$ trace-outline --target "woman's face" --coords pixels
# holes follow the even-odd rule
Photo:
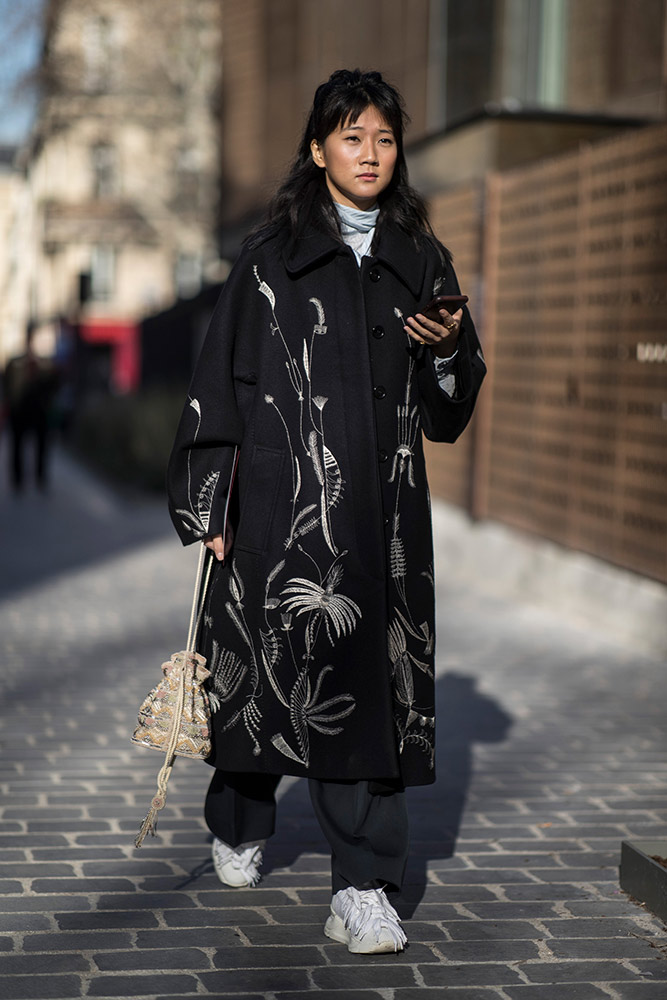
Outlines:
[[[369,105],[360,115],[354,123],[346,122],[329,134],[321,144],[314,139],[311,144],[312,159],[317,166],[325,170],[326,182],[333,199],[340,204],[363,210],[371,208],[377,200],[379,194],[386,189],[392,179],[397,157],[397,144],[392,130],[374,107]]]

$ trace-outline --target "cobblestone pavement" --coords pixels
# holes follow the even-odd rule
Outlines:
[[[2,710],[0,782],[0,995],[3,999],[96,997],[179,998],[202,996],[295,1000],[312,993],[324,1000],[423,1000],[426,995],[462,1000],[664,1000],[667,995],[667,932],[660,922],[619,892],[617,867],[621,839],[667,836],[667,766],[663,664],[596,633],[537,610],[457,589],[455,572],[439,557],[439,782],[411,792],[412,859],[400,907],[411,944],[402,955],[359,958],[321,935],[329,898],[328,860],[301,781],[283,783],[278,832],[266,850],[266,878],[257,890],[224,890],[214,875],[200,807],[210,771],[205,765],[179,760],[157,837],[135,851],[132,839],[152,795],[159,757],[129,744],[138,704],[155,680],[161,660],[182,646],[196,553],[180,548],[159,504],[133,505],[110,494],[60,457],[52,495],[15,499],[0,492],[0,630]]]

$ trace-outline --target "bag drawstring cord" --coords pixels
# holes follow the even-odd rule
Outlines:
[[[185,677],[188,660],[193,652],[205,601],[206,593],[213,563],[213,558],[209,559],[205,578],[202,586],[202,576],[206,547],[202,543],[198,562],[192,608],[190,618],[186,651],[181,669],[177,699],[173,715],[168,744],[165,750],[165,761],[157,776],[157,791],[153,797],[149,811],[142,823],[135,841],[135,847],[140,848],[147,834],[156,835],[158,813],[166,804],[167,785],[172,772],[175,760],[175,751],[182,718],[185,699]]]

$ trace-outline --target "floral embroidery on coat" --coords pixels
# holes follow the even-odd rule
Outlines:
[[[388,650],[391,667],[394,699],[407,712],[395,711],[395,723],[399,740],[399,753],[409,744],[415,745],[429,756],[429,766],[434,767],[435,749],[434,732],[435,720],[433,715],[424,715],[415,701],[414,668],[421,670],[431,681],[434,675],[430,663],[420,659],[419,654],[432,661],[434,646],[434,637],[427,621],[416,624],[411,611],[406,590],[407,564],[404,544],[400,534],[400,493],[406,487],[415,489],[413,466],[414,449],[420,429],[418,406],[410,403],[415,361],[410,359],[404,401],[397,406],[398,440],[388,480],[390,484],[395,484],[395,498],[390,545],[390,573],[399,603],[394,606],[395,617],[388,624]],[[405,319],[400,309],[394,308],[394,314],[403,327]],[[428,573],[423,573],[433,587],[433,574],[431,566]]]
[[[248,626],[244,613],[245,588],[234,559],[229,576],[230,599],[224,605],[247,650],[247,661],[213,641],[211,669],[211,707],[220,713],[247,678],[249,686],[245,704],[222,723],[221,733],[242,724],[257,756],[262,752],[262,714],[259,703],[265,677],[281,705],[288,710],[292,732],[271,734],[270,742],[280,753],[307,768],[310,761],[309,729],[334,737],[343,731],[339,723],[354,711],[356,704],[352,694],[329,691],[336,669],[329,663],[314,672],[313,663],[326,657],[323,648],[352,633],[363,615],[357,603],[340,591],[347,550],[339,551],[335,541],[333,514],[343,495],[344,484],[338,462],[326,442],[325,415],[327,397],[313,393],[313,368],[316,339],[327,334],[324,308],[318,298],[308,300],[316,312],[310,338],[304,338],[300,360],[292,356],[276,314],[276,297],[270,286],[261,279],[256,265],[253,269],[260,293],[266,297],[271,308],[270,335],[279,339],[285,351],[287,375],[299,408],[298,439],[294,440],[278,400],[268,393],[264,397],[283,427],[291,465],[291,528],[283,544],[286,551],[294,546],[306,557],[314,576],[291,577],[279,585],[287,561],[281,559],[267,576],[263,602],[265,627],[259,631],[259,644]],[[333,560],[323,569],[306,546],[309,533],[320,532]],[[204,535],[207,491],[200,488],[196,510],[178,512]],[[293,669],[291,687],[281,685],[277,669],[287,658]],[[300,503],[306,476],[318,495],[318,502]],[[300,663],[290,636],[295,629],[302,630],[304,654]],[[202,419],[195,399],[190,403]]]

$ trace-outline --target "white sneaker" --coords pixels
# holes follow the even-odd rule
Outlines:
[[[212,856],[215,870],[221,882],[235,888],[256,886],[261,880],[259,868],[262,862],[262,852],[259,846],[251,846],[239,852],[216,837],[212,845]]]
[[[359,890],[350,887],[336,893],[331,900],[331,912],[325,924],[324,931],[325,935],[335,941],[346,944],[350,952],[360,954],[372,954],[402,951],[408,939],[400,925],[400,918],[382,889]]]

